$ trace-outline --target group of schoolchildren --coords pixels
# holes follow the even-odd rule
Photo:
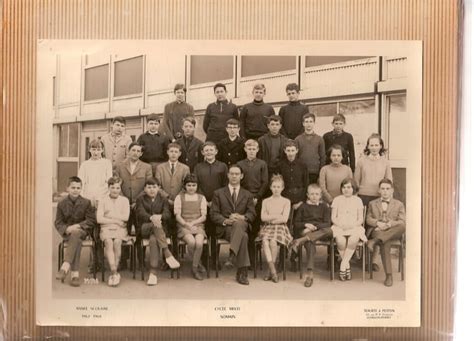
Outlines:
[[[191,275],[198,280],[203,280],[206,269],[202,263],[204,243],[212,245],[207,238],[226,238],[230,243],[229,257],[224,265],[230,268],[238,266],[236,282],[248,285],[247,268],[254,267],[255,241],[259,241],[268,266],[264,280],[278,282],[278,257],[280,246],[290,249],[291,270],[296,271],[297,250],[304,245],[307,257],[304,287],[311,287],[313,283],[315,241],[335,238],[338,253],[339,279],[343,282],[352,278],[350,261],[360,240],[367,242],[368,249],[375,253],[379,248],[386,277],[384,284],[389,287],[393,284],[390,254],[391,243],[400,238],[405,231],[405,211],[402,203],[393,198],[392,172],[381,137],[375,133],[369,137],[362,157],[356,162],[352,135],[344,131],[345,117],[337,113],[332,120],[333,130],[321,137],[315,133],[315,117],[299,99],[299,86],[293,82],[285,88],[290,102],[275,115],[273,107],[263,101],[266,92],[264,84],[256,84],[253,89],[254,100],[240,108],[227,99],[226,85],[219,83],[214,86],[215,101],[207,106],[202,127],[207,135],[205,143],[194,136],[196,123],[193,106],[185,102],[186,89],[182,83],[175,86],[176,101],[166,105],[161,123],[157,113],[147,116],[147,131],[134,142],[125,133],[124,117],[113,118],[111,132],[99,139],[91,141],[89,147],[90,158],[81,164],[78,175],[69,179],[66,197],[58,205],[55,226],[62,237],[68,241],[63,264],[55,277],[63,282],[70,272],[71,285],[79,286],[79,264],[82,241],[98,227],[104,255],[111,270],[107,285],[116,286],[121,282],[119,270],[127,260],[121,246],[133,233],[138,240],[148,239],[149,243],[149,266],[148,285],[157,285],[160,258],[162,270],[181,267],[166,239],[172,237],[185,242],[192,269]],[[211,260],[217,258],[215,248],[210,248]],[[242,198],[249,198],[239,207]]]

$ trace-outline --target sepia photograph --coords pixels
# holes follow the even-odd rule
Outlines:
[[[37,139],[37,213],[36,264],[37,322],[44,325],[207,325],[226,326],[302,325],[321,326],[418,326],[420,321],[421,169],[421,44],[417,42],[161,41],[62,41],[46,40],[38,42]],[[289,309],[293,318],[274,312]],[[133,319],[120,318],[134,312]]]

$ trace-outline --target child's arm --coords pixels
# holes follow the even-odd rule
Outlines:
[[[174,136],[171,130],[170,118],[171,116],[171,103],[167,103],[169,104],[166,104],[164,109],[162,121],[160,125],[160,129],[162,127],[163,132],[164,134],[172,139],[174,138]]]
[[[386,168],[384,177],[393,181],[392,171],[390,165],[389,161],[387,160]]]
[[[320,142],[318,148],[318,152],[320,160],[320,168],[324,165],[326,164],[326,156],[325,147],[325,143],[323,138],[320,138]]]
[[[68,225],[66,223],[66,218],[63,211],[61,203],[59,203],[57,209],[55,223],[55,227],[60,235],[63,236],[65,235]]]
[[[348,148],[350,167],[352,171],[353,173],[355,169],[355,152],[353,136],[350,134],[348,134],[349,138],[348,139]]]
[[[206,109],[205,115],[203,121],[203,129],[206,134],[208,133],[209,123],[210,125],[210,108],[211,104],[209,104]]]
[[[113,218],[105,216],[105,204],[103,200],[100,200],[97,209],[97,223],[102,225],[103,224],[116,224],[118,223],[118,219]]]
[[[245,133],[246,127],[246,121],[248,113],[247,107],[245,105],[241,108],[240,117],[241,126],[240,133],[242,138],[246,139],[246,131]]]
[[[146,209],[144,203],[144,197],[139,197],[141,198],[137,198],[136,203],[135,210],[136,208],[136,215],[139,221],[145,222],[149,222],[152,215]]]
[[[316,224],[319,229],[331,227],[331,208],[325,204],[324,203],[320,203],[320,205],[323,205],[323,222],[319,223]]]
[[[280,108],[278,116],[279,114],[280,118],[281,116],[282,122],[285,122],[286,111],[285,106],[284,106]],[[282,126],[280,132],[282,135],[287,136],[289,136],[288,135],[285,129],[285,127],[282,123]]]
[[[124,197],[119,197],[120,203],[121,203],[121,207],[118,218],[119,219],[124,223],[128,221],[130,216],[130,206],[128,200]]]
[[[267,190],[268,186],[269,179],[268,178],[268,168],[266,163],[264,163],[262,168],[261,169],[260,175],[261,181],[261,185],[259,190],[257,194],[257,196],[260,200],[264,196]]]
[[[395,220],[389,220],[389,222],[388,223],[390,227],[393,227],[401,225],[405,225],[406,219],[406,217],[405,208],[403,204],[400,204],[398,214]]]
[[[362,178],[362,160],[359,160],[359,161],[356,166],[356,168],[354,174],[354,179],[356,182],[358,186],[360,186]]]
[[[264,199],[262,203],[261,216],[261,221],[264,222],[271,222],[271,221],[273,218],[274,217],[269,214],[267,205],[268,203],[268,199]]]
[[[369,203],[367,211],[366,223],[371,227],[377,227],[377,224],[378,220],[375,215],[374,208],[375,210],[375,205],[374,205],[371,203]]]
[[[364,222],[363,217],[364,219],[363,215],[364,207],[363,209],[362,200],[357,208],[357,219],[356,226],[362,226]]]
[[[333,203],[331,215],[331,219],[334,225],[341,227],[342,227],[342,224],[341,220],[338,215],[338,206],[336,205],[334,205],[334,200]]]
[[[80,227],[85,230],[87,231],[91,230],[95,227],[96,223],[96,218],[95,211],[90,201],[89,201],[86,209],[85,214],[84,220],[79,223]]]
[[[320,172],[319,181],[319,185],[320,185],[323,196],[324,199],[329,203],[331,203],[333,199],[329,192],[328,191],[326,185],[326,178],[327,168],[325,167],[323,167]]]

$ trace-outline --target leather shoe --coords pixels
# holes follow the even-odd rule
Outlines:
[[[65,277],[66,279],[67,273],[63,270],[62,269],[57,272],[56,277],[57,280],[61,280],[62,283],[64,283]]]
[[[230,259],[229,258],[226,262],[225,260],[224,266],[225,268],[230,270],[230,269],[234,268],[234,265]]]
[[[368,248],[370,252],[374,252],[374,248],[377,243],[377,239],[370,239],[367,243],[367,248]]]
[[[75,287],[79,287],[80,285],[80,281],[79,277],[75,277],[71,278],[71,286]]]
[[[393,285],[393,279],[391,274],[387,274],[384,283],[385,286],[390,287]]]
[[[203,278],[201,274],[196,267],[196,269],[193,268],[192,270],[192,274],[194,278],[194,279],[199,280],[203,280]]]
[[[239,269],[240,271],[237,276],[237,282],[240,284],[245,285],[249,285],[248,277],[246,268],[241,270]]]
[[[309,277],[306,277],[304,284],[305,287],[311,287],[313,283],[313,278]]]

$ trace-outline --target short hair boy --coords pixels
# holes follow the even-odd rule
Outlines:
[[[289,83],[286,87],[286,93],[289,100],[288,104],[281,107],[279,111],[279,115],[282,119],[282,133],[286,136],[291,139],[295,139],[296,137],[304,132],[303,123],[303,116],[309,112],[308,107],[300,101],[299,102],[300,89],[299,85],[295,83]]]
[[[239,115],[237,106],[227,99],[227,90],[225,85],[221,83],[217,83],[213,88],[216,101],[207,106],[203,122],[203,129],[206,134],[206,141],[211,141],[217,144],[220,141],[226,137],[225,129],[227,120],[233,118],[239,120]]]
[[[68,273],[71,272],[71,280],[70,284],[75,287],[80,286],[79,273],[82,242],[90,233],[91,235],[96,222],[95,211],[90,200],[84,198],[80,195],[82,188],[82,182],[79,177],[73,176],[68,179],[67,196],[58,203],[55,222],[55,228],[63,239],[68,242],[68,247],[65,249],[64,260],[59,271],[56,275],[56,279],[64,281]]]
[[[174,92],[176,100],[170,103],[166,104],[164,109],[163,118],[160,127],[160,132],[167,136],[170,140],[174,141],[179,138],[183,136],[182,123],[183,118],[188,117],[194,117],[194,110],[193,106],[189,104],[185,101],[185,97],[187,89],[184,84],[179,83],[174,86]]]
[[[306,195],[306,189],[309,183],[308,172],[306,165],[301,160],[297,158],[298,151],[298,147],[295,141],[289,140],[285,143],[284,150],[286,157],[279,162],[278,172],[283,176],[285,183],[285,188],[281,194],[290,200],[295,210],[304,202]]]
[[[176,143],[170,143],[167,148],[168,162],[157,165],[156,176],[157,180],[162,184],[162,190],[163,188],[162,196],[168,199],[170,206],[173,206],[174,200],[176,196],[182,189],[183,181],[186,175],[190,174],[190,170],[188,166],[178,161],[178,160],[181,155],[181,146]]]
[[[143,153],[140,159],[144,162],[149,163],[152,167],[153,173],[156,169],[156,166],[160,163],[167,161],[167,153],[166,153],[168,144],[171,142],[169,137],[159,133],[160,121],[158,114],[151,114],[147,116],[147,130],[144,134],[140,135],[137,141],[140,145],[144,146]]]
[[[325,165],[326,159],[326,153],[324,141],[315,131],[315,115],[311,113],[306,113],[303,117],[304,132],[298,136],[295,140],[298,146],[299,154],[299,159],[308,167],[309,179],[311,183],[316,183],[319,177],[320,168]]]
[[[385,286],[393,286],[391,257],[390,252],[393,241],[400,239],[406,228],[405,208],[402,202],[393,198],[393,194],[394,190],[392,180],[385,178],[379,182],[379,188],[380,198],[371,201],[368,206],[366,222],[369,227],[374,229],[368,233],[370,239],[367,244],[368,249],[373,252],[375,245],[379,245],[381,249],[382,262],[386,276],[384,283]]]
[[[285,158],[285,152],[284,154],[285,145],[288,140],[285,136],[280,133],[281,127],[281,117],[277,115],[273,115],[267,118],[267,123],[268,133],[262,136],[258,139],[259,149],[258,157],[267,163],[269,174],[269,178],[273,175],[277,173],[278,168],[278,164],[281,160]]]
[[[160,196],[158,192],[160,188],[159,182],[155,178],[151,178],[146,181],[144,188],[145,195],[138,197],[136,204],[136,212],[138,224],[138,236],[142,239],[149,238],[150,260],[150,271],[147,285],[156,285],[158,270],[160,249],[162,251],[166,262],[171,269],[179,268],[180,265],[169,250],[166,236],[168,232],[167,224],[171,216],[167,199]]]
[[[110,160],[111,160],[114,170],[118,164],[122,162],[126,159],[127,155],[128,148],[132,141],[131,137],[125,134],[125,121],[124,117],[120,116],[115,116],[112,120],[112,124],[111,131],[107,134],[101,137],[104,147],[105,157]]]
[[[325,145],[326,153],[327,154],[330,147],[336,144],[342,146],[344,151],[342,163],[349,166],[354,173],[355,169],[355,158],[354,143],[353,136],[349,133],[344,130],[346,122],[346,117],[342,114],[335,114],[332,121],[333,130],[324,134],[323,137]],[[330,160],[328,157],[327,163],[330,164]]]
[[[218,152],[217,159],[220,161],[225,163],[228,167],[233,164],[235,164],[246,157],[244,149],[244,139],[239,136],[240,122],[233,118],[226,121],[226,131],[228,136],[219,142],[217,146]]]
[[[190,168],[190,172],[193,172],[194,168],[198,162],[202,161],[203,159],[201,152],[201,149],[203,142],[199,139],[194,136],[196,121],[193,117],[184,117],[182,123],[183,135],[175,141],[175,142],[181,146],[181,156],[179,157],[179,161],[185,164]]]
[[[263,101],[266,91],[264,84],[255,84],[253,88],[252,94],[254,98],[252,102],[245,104],[242,108],[240,118],[242,126],[242,136],[247,139],[254,139],[256,140],[268,132],[267,124],[266,118],[275,114],[273,107]]]
[[[331,210],[329,206],[321,200],[322,196],[322,191],[318,184],[310,184],[307,189],[307,199],[296,211],[294,219],[294,234],[296,238],[291,244],[291,246],[295,252],[302,243],[305,246],[307,254],[307,268],[304,286],[309,288],[313,283],[314,257],[316,253],[316,248],[313,242],[320,240],[328,239],[332,237],[331,222]]]

